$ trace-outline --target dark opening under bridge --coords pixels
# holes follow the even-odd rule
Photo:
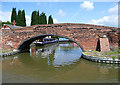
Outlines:
[[[101,26],[85,24],[81,24],[67,23],[60,23],[62,24],[57,24],[41,25],[36,25],[25,27],[21,27],[13,29],[12,28],[9,32],[7,31],[0,30],[2,31],[2,41],[1,45],[2,49],[17,49],[21,51],[27,49],[32,42],[42,37],[49,36],[49,35],[53,36],[53,35],[67,38],[71,40],[72,41],[76,42],[82,49],[83,50],[87,51],[92,50],[96,50],[97,46],[97,43],[99,38],[104,36],[105,35],[107,36],[109,40],[110,46],[118,46],[118,28],[113,27]]]

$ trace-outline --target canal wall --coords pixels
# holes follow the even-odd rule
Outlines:
[[[118,59],[113,60],[112,58],[100,57],[95,57],[82,54],[82,58],[90,61],[100,63],[113,64],[120,64],[120,60]]]
[[[1,57],[6,56],[10,56],[21,52],[17,51],[11,51],[13,52],[1,53],[0,52],[0,56],[3,56]]]

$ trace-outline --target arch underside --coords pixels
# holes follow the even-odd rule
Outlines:
[[[78,42],[68,37],[62,35],[58,35],[48,34],[42,34],[44,35],[39,35],[26,39],[20,43],[18,47],[17,46],[17,50],[21,51],[19,52],[28,51],[29,49],[29,47],[32,42],[39,39],[43,38],[47,36],[57,36],[63,38],[69,39],[69,41],[75,42],[77,44],[79,44],[78,45],[82,50],[83,51],[84,51],[83,47],[81,47],[83,46],[78,43],[77,43]]]

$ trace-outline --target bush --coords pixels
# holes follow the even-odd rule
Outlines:
[[[87,51],[82,51],[85,52]]]
[[[116,56],[113,56],[112,59],[115,60]]]

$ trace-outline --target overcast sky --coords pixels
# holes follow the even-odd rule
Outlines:
[[[118,3],[116,2],[96,2],[85,1],[81,2],[2,2],[2,4],[0,6],[3,9],[0,12],[0,19],[2,19],[2,21],[10,21],[12,8],[15,7],[17,10],[17,12],[20,8],[20,10],[24,9],[26,14],[26,18],[27,26],[29,26],[31,21],[31,17],[32,11],[37,10],[35,11],[39,10],[40,14],[41,12],[45,12],[48,18],[49,15],[53,15],[52,16],[54,20],[54,23],[83,23],[90,24],[103,25],[107,26],[118,27]]]

